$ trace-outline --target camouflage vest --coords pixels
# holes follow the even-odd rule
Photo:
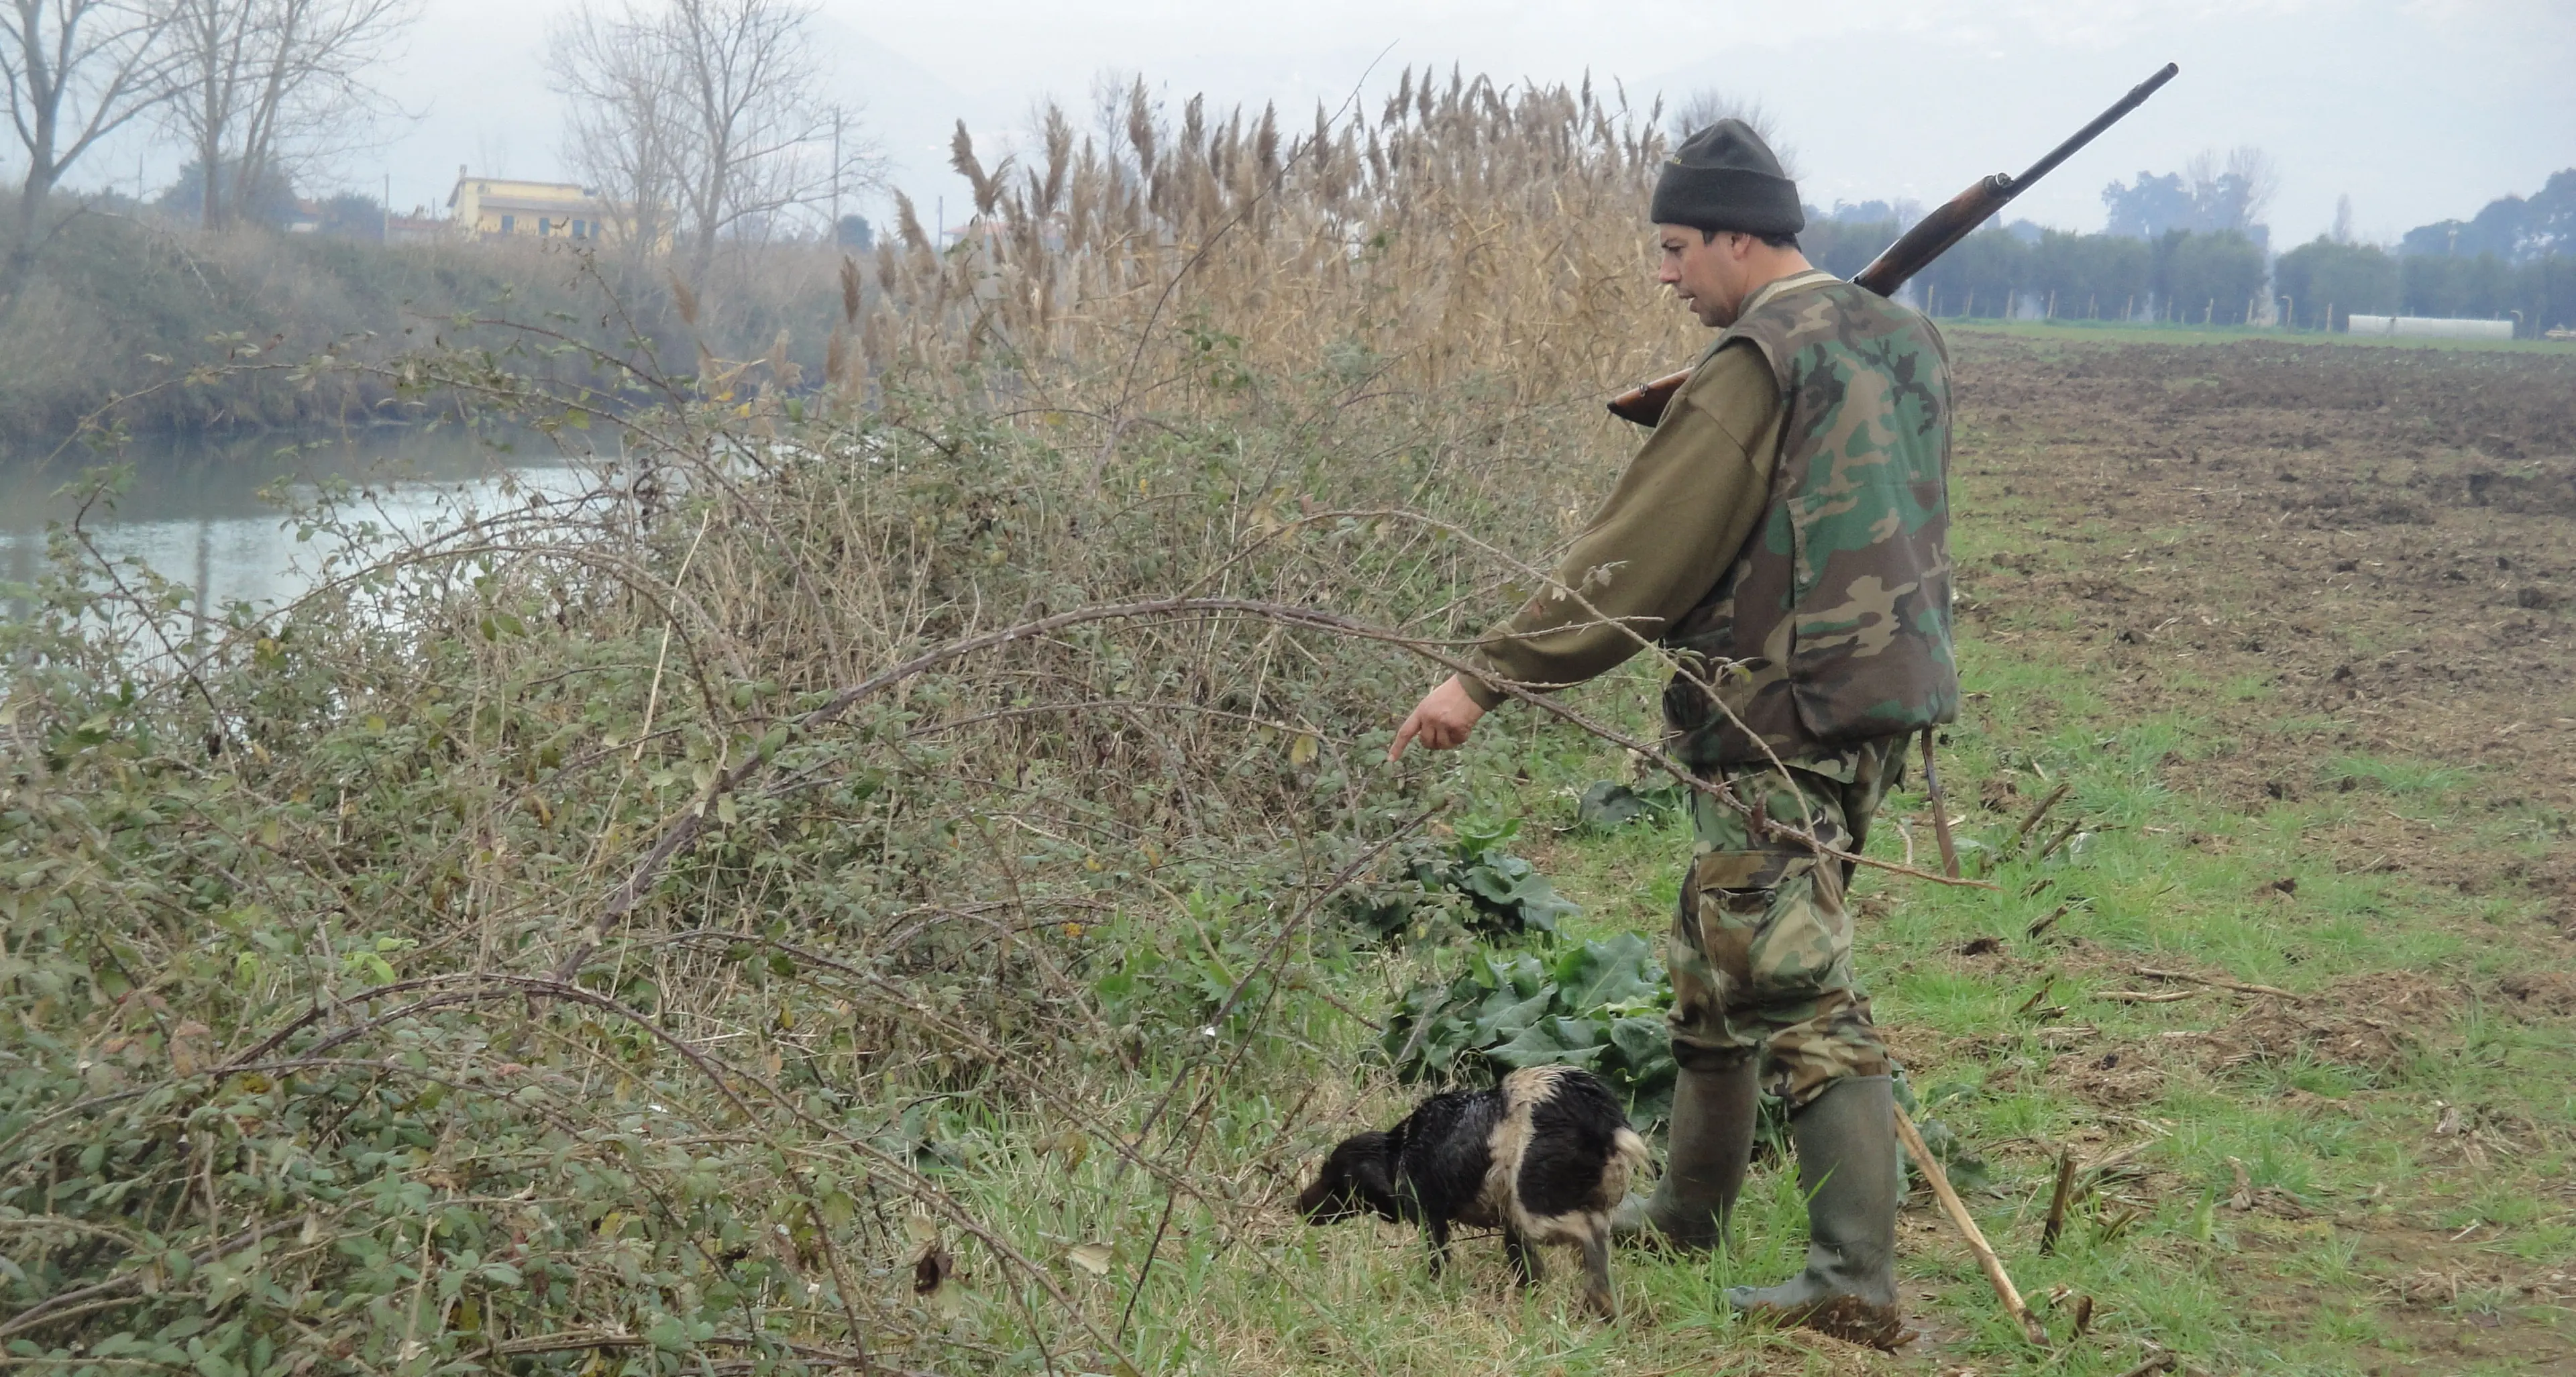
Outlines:
[[[1760,349],[1776,375],[1784,402],[1779,452],[1763,515],[1728,573],[1702,602],[1664,634],[1684,664],[1663,695],[1668,745],[1685,762],[1704,769],[1764,759],[1760,743],[1785,760],[1849,742],[1955,720],[1958,703],[1946,537],[1950,415],[1946,353],[1925,319],[1854,284],[1834,282],[1775,295],[1729,329],[1710,353],[1744,339]],[[1711,703],[1712,691],[1742,727]]]

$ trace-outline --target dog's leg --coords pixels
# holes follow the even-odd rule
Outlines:
[[[1609,1271],[1608,1231],[1605,1222],[1587,1235],[1582,1243],[1583,1263],[1585,1271],[1584,1298],[1587,1308],[1604,1320],[1616,1318],[1617,1307]]]
[[[1505,1250],[1519,1284],[1524,1287],[1535,1286],[1544,1275],[1544,1264],[1536,1249],[1523,1234],[1507,1225],[1503,1235]]]
[[[1435,1219],[1426,1222],[1425,1230],[1429,1245],[1429,1272],[1435,1278],[1441,1277],[1447,1258],[1450,1226],[1448,1221]]]

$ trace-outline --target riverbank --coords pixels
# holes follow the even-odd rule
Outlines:
[[[388,365],[405,351],[435,343],[535,355],[567,343],[623,357],[641,348],[658,352],[666,371],[689,372],[700,342],[718,358],[762,357],[783,342],[786,358],[810,370],[824,361],[828,332],[841,313],[837,258],[807,246],[749,251],[721,265],[684,311],[662,266],[596,259],[567,243],[383,245],[333,237],[248,230],[209,235],[128,217],[67,209],[21,305],[0,333],[0,455],[43,453],[86,426],[114,427],[130,433],[199,434],[415,420],[448,398],[406,389]],[[545,368],[558,381],[615,381],[575,352],[556,352]],[[561,332],[555,339],[475,323],[503,317]]]

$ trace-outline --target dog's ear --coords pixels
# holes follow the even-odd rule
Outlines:
[[[1364,1152],[1357,1154],[1350,1164],[1351,1192],[1372,1211],[1387,1219],[1403,1218],[1395,1178],[1400,1142],[1394,1135],[1383,1133],[1362,1134],[1346,1146],[1357,1145],[1364,1139],[1369,1141]]]
[[[1356,1135],[1336,1146],[1323,1163],[1316,1180],[1300,1193],[1297,1203],[1298,1213],[1309,1222],[1321,1224],[1340,1221],[1369,1210],[1393,1217],[1392,1154],[1387,1134],[1373,1131]]]

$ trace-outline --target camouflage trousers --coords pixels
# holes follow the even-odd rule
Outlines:
[[[1785,760],[1786,774],[1767,763],[1726,768],[1720,777],[1753,816],[1705,794],[1694,795],[1695,852],[1668,940],[1668,961],[1675,998],[1669,1017],[1674,1058],[1685,1067],[1726,1065],[1759,1054],[1764,1085],[1796,1111],[1843,1077],[1888,1074],[1889,1062],[1852,962],[1852,922],[1844,900],[1852,866],[1813,854],[1802,842],[1761,837],[1757,817],[1801,828],[1842,851],[1860,853],[1871,819],[1886,791],[1901,779],[1909,735],[1875,738],[1824,753]]]

